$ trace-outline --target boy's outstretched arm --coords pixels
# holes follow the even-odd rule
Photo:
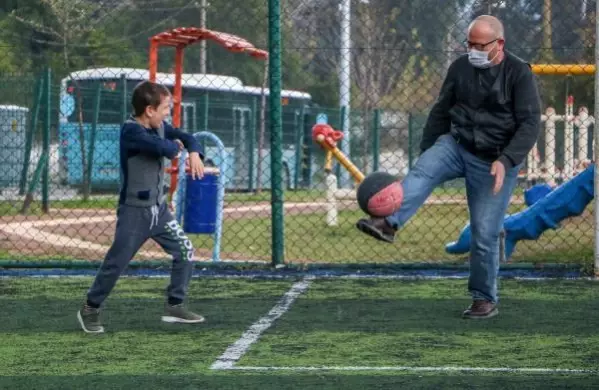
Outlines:
[[[204,174],[204,169],[202,161],[203,161],[204,157],[199,144],[193,135],[174,128],[169,124],[165,122],[164,124],[165,128],[165,139],[179,140],[187,150],[189,154],[190,173],[191,173],[193,179],[202,178]]]
[[[201,159],[204,160],[204,155],[199,144],[193,135],[172,127],[171,125],[165,122],[164,124],[165,128],[165,138],[169,140],[180,140],[189,153],[193,153],[194,152],[198,153]]]
[[[136,125],[127,126],[127,125],[122,128],[121,142],[121,146],[127,149],[137,149],[143,152],[159,157],[165,157],[169,159],[175,158],[179,151],[179,147],[176,142],[168,139],[163,139],[157,136],[153,136],[140,126]]]

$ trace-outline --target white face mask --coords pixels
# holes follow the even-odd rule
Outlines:
[[[475,67],[480,68],[488,68],[492,65],[492,61],[499,53],[494,56],[493,59],[489,59],[490,50],[488,51],[480,51],[472,48],[468,53],[469,62]]]

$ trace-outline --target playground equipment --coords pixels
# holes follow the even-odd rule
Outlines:
[[[337,186],[337,177],[332,171],[332,163],[334,156],[338,161],[350,174],[354,179],[357,185],[364,180],[364,174],[337,148],[337,142],[343,139],[343,132],[335,130],[329,125],[325,123],[318,123],[313,126],[312,135],[314,142],[318,143],[326,152],[325,157],[326,189],[327,215],[326,220],[328,226],[336,226],[338,214],[337,202],[337,198],[345,197],[348,195],[346,191],[339,192]],[[351,190],[353,199],[355,199],[355,191]]]
[[[596,70],[596,66],[591,64],[533,64],[531,66],[533,73],[537,74],[550,75],[593,75]]]
[[[263,60],[267,59],[268,55],[266,51],[258,49],[245,39],[234,35],[210,30],[202,28],[189,27],[189,28],[182,27],[159,33],[150,38],[149,67],[149,75],[151,81],[156,81],[156,76],[158,69],[158,49],[162,46],[175,47],[175,82],[173,90],[173,110],[172,121],[174,127],[180,127],[181,123],[182,89],[183,59],[184,48],[192,44],[204,40],[212,40],[226,49],[231,52],[238,53],[245,53],[255,58]],[[169,194],[169,205],[171,210],[174,208],[173,197],[177,187],[177,176],[171,175]],[[177,168],[179,160],[174,158],[171,163],[173,169]]]
[[[519,240],[537,240],[546,229],[557,229],[561,221],[570,217],[581,215],[584,210],[594,197],[594,164],[590,164],[585,170],[536,201],[528,208],[520,212],[504,217],[504,256],[503,261],[509,260]],[[471,232],[470,226],[468,223],[461,232],[458,240],[446,245],[446,252],[452,254],[463,254],[470,251]]]
[[[193,134],[195,138],[199,141],[205,138],[213,141],[216,145],[220,155],[218,169],[205,167],[204,178],[192,180],[189,173],[187,151],[183,151],[179,157],[179,163],[177,167],[168,168],[168,172],[177,179],[178,185],[176,193],[176,218],[179,224],[183,226],[184,232],[194,234],[212,234],[214,240],[212,261],[220,261],[220,256],[224,203],[225,184],[227,168],[226,153],[224,145],[220,139],[212,133],[204,131]],[[179,169],[180,166],[185,166],[184,170]]]
[[[175,203],[177,203],[175,212],[177,220],[180,224],[185,210],[189,211],[183,219],[184,231],[191,233],[214,234],[213,261],[220,261],[220,243],[222,231],[222,218],[224,202],[224,179],[226,172],[226,162],[224,145],[215,135],[209,132],[201,132],[193,135],[198,139],[207,138],[213,140],[217,145],[220,156],[219,172],[208,170],[207,175],[218,175],[218,188],[216,200],[211,211],[209,204],[202,205],[206,210],[199,209],[190,203],[193,199],[198,202],[203,201],[201,195],[188,193],[183,195],[185,188],[195,193],[199,190],[197,186],[214,184],[210,177],[206,176],[203,183],[189,180],[186,169],[179,169],[180,165],[186,167],[189,158],[185,152],[171,161],[171,166],[165,170],[170,174],[169,203],[171,210],[175,209]],[[255,58],[264,60],[269,56],[266,51],[255,48],[251,43],[244,39],[234,35],[201,28],[177,28],[154,35],[150,39],[149,68],[149,76],[151,81],[156,81],[158,62],[158,49],[162,46],[175,47],[175,80],[173,94],[173,108],[172,121],[174,127],[181,127],[183,55],[185,47],[203,40],[212,40],[231,52],[247,54]],[[190,218],[199,218],[199,224],[188,223]],[[214,224],[210,223],[213,216],[216,220]],[[172,201],[177,193],[177,202]],[[188,185],[178,185],[179,183]]]

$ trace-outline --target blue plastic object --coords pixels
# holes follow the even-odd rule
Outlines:
[[[219,184],[218,173],[206,171],[202,178],[193,180],[190,174],[186,174],[186,192],[183,223],[183,229],[186,233],[199,234],[213,234],[216,230],[216,225],[218,205],[218,194]]]
[[[538,200],[530,207],[520,212],[508,216],[504,219],[505,241],[505,256],[508,260],[515,249],[518,240],[537,240],[546,229],[557,229],[561,221],[570,217],[581,215],[594,196],[594,163],[587,168],[587,169]],[[468,223],[461,232],[458,240],[446,245],[446,252],[452,254],[461,254],[469,252],[471,236],[470,227]]]
[[[219,174],[215,177],[218,177],[218,182],[216,198],[216,204],[212,209],[216,214],[214,225],[214,231],[212,235],[214,239],[213,255],[212,260],[216,262],[220,261],[220,255],[222,232],[225,187],[226,183],[225,178],[228,172],[229,165],[227,163],[225,147],[221,140],[213,133],[206,131],[194,133],[194,137],[199,141],[203,139],[209,139],[215,144],[218,151],[218,168]],[[178,176],[178,185],[176,193],[177,195],[176,218],[179,224],[181,224],[187,204],[186,198],[188,178],[183,169],[180,169]],[[179,166],[185,166],[185,160],[188,153],[184,150],[181,154],[179,162]],[[212,219],[206,218],[205,221]],[[185,220],[182,225],[185,226]]]
[[[550,185],[546,184],[538,184],[524,191],[524,196],[525,204],[529,207],[550,193],[554,189]]]

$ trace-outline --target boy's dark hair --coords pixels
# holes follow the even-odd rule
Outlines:
[[[159,106],[163,98],[170,95],[170,91],[163,85],[149,81],[142,81],[134,88],[132,96],[132,104],[135,116],[141,116],[145,111],[146,107],[150,106],[156,108]]]

